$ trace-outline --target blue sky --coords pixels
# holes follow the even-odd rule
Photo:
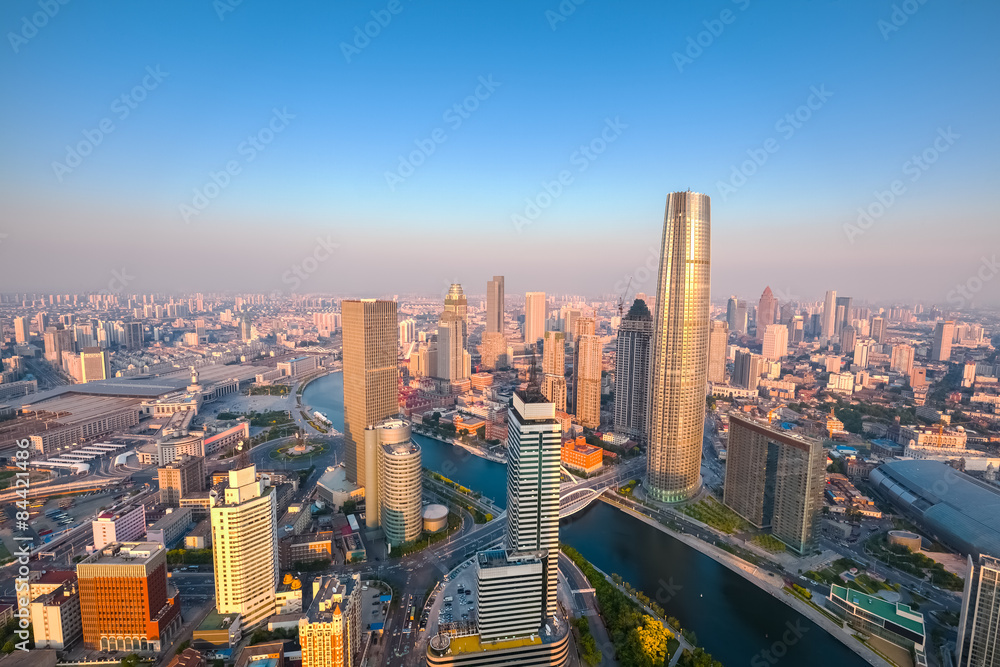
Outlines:
[[[659,242],[666,193],[689,188],[713,196],[713,295],[759,296],[766,283],[802,298],[817,298],[829,287],[864,298],[939,301],[1000,246],[996,213],[1000,44],[991,32],[1000,18],[1000,5],[986,1],[894,3],[882,1],[631,3],[386,2],[362,3],[116,3],[67,2],[33,33],[24,21],[39,23],[40,3],[16,0],[0,7],[0,76],[10,96],[2,109],[0,256],[8,289],[98,289],[124,264],[135,278],[129,289],[289,289],[282,275],[315,252],[320,236],[339,246],[297,289],[356,293],[437,292],[445,281],[461,281],[475,294],[494,273],[505,273],[509,290],[604,294],[643,264]],[[846,229],[898,179],[902,192],[868,228]],[[114,127],[70,170],[66,147],[88,142],[103,121]],[[214,174],[227,183],[203,209],[188,215]],[[767,157],[743,182],[732,173],[754,154]],[[526,199],[548,205],[518,231],[511,217],[532,211]],[[400,166],[420,145],[435,147],[410,173]],[[569,182],[549,201],[543,188],[565,171]],[[905,163],[926,150],[936,161],[915,172]],[[246,140],[261,132],[271,142],[249,151]],[[780,120],[798,112],[796,127]],[[238,173],[220,177],[230,162]]]

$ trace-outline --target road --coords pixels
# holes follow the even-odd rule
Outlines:
[[[616,667],[618,664],[615,658],[615,651],[599,608],[595,593],[582,571],[564,553],[560,553],[559,560],[560,569],[574,594],[574,600],[578,612],[588,620],[589,628],[601,653],[602,657],[599,667]]]

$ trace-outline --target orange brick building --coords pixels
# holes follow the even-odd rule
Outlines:
[[[161,651],[181,628],[180,604],[175,589],[168,589],[166,550],[160,543],[138,542],[110,543],[77,565],[84,645],[94,650],[156,653]]]
[[[561,450],[561,461],[568,468],[589,474],[600,470],[603,465],[604,449],[587,443],[585,437],[579,437],[574,441],[569,441],[564,444]]]

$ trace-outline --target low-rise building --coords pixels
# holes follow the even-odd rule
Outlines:
[[[32,600],[29,606],[33,637],[36,649],[66,649],[82,636],[82,627],[80,601],[75,574],[73,580],[65,582],[55,589]]]
[[[182,538],[192,523],[192,512],[189,507],[172,509],[148,528],[147,533],[147,539],[151,542],[157,542],[170,549]]]
[[[914,653],[916,667],[926,667],[927,663],[924,653],[925,631],[923,615],[912,610],[909,606],[902,603],[892,603],[877,597],[867,595],[856,590],[832,584],[830,593],[826,601],[826,608],[847,622],[848,626],[864,635],[875,636]]]
[[[589,474],[599,471],[603,466],[603,456],[604,450],[600,447],[588,444],[584,437],[580,437],[575,440],[564,444],[561,449],[561,462],[568,468],[585,474]]]

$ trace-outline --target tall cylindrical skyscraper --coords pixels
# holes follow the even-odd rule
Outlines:
[[[692,497],[699,491],[701,483],[700,468],[704,422],[707,378],[710,286],[710,196],[689,191],[671,193],[667,199],[659,269],[650,371],[647,490],[654,499],[666,502],[679,502]]]

